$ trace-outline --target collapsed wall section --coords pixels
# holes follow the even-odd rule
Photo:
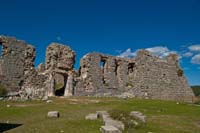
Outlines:
[[[86,55],[81,59],[80,64],[79,76],[80,76],[79,80],[77,82],[76,90],[75,94],[78,95],[91,95],[96,94],[97,91],[103,89],[103,68],[102,68],[105,64],[102,60],[101,62],[101,58],[98,53],[91,53]]]

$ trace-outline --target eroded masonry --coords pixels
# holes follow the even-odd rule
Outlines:
[[[128,59],[97,53],[88,53],[80,60],[80,70],[74,70],[75,58],[75,52],[68,46],[56,43],[53,43],[48,46],[46,50],[46,56],[45,63],[40,64],[36,69],[34,65],[35,55],[35,48],[23,41],[10,37],[0,36],[0,45],[2,46],[2,50],[0,62],[0,83],[7,88],[9,97],[10,96],[17,99],[41,98],[49,96],[74,96],[72,95],[81,96],[125,96],[149,99],[159,99],[192,102],[194,97],[193,93],[182,70],[179,65],[178,60],[178,55],[172,54],[164,59],[154,56],[146,50],[140,50],[135,58]]]

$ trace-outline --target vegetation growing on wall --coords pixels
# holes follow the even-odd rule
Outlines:
[[[7,95],[7,91],[4,86],[0,84],[0,97],[5,96]]]
[[[55,90],[59,90],[64,86],[60,83],[57,83],[55,86]]]
[[[179,68],[177,71],[178,76],[181,77],[182,77],[184,73],[182,69]]]
[[[196,96],[200,96],[200,86],[191,86],[192,89],[195,95]]]

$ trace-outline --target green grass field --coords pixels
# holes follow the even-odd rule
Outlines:
[[[132,111],[140,111],[147,116],[147,123],[138,128],[133,132],[140,133],[146,133],[150,132],[157,133],[200,133],[200,106],[184,103],[179,103],[168,101],[150,100],[132,99],[126,100],[114,98],[102,98],[75,97],[71,98],[53,98],[53,103],[47,103],[43,101],[28,101],[24,102],[4,101],[0,101],[0,123],[19,124],[23,124],[17,127],[10,130],[4,131],[10,133],[63,133],[100,133],[99,127],[103,124],[101,120],[93,121],[85,120],[85,116],[90,113],[94,113],[98,110],[121,110],[129,112]],[[53,111],[55,110],[60,112],[60,118],[56,119],[51,119],[46,117],[48,111]],[[11,107],[7,107],[7,105],[11,105]]]

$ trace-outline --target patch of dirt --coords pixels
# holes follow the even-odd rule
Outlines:
[[[194,124],[198,127],[200,128],[200,119],[198,122],[197,120]]]
[[[43,104],[15,104],[17,105],[13,105],[13,107],[29,107],[41,105]]]
[[[101,100],[88,99],[68,99],[68,101],[71,101],[69,102],[74,104],[77,103],[85,104],[94,103],[99,103],[100,101]]]

